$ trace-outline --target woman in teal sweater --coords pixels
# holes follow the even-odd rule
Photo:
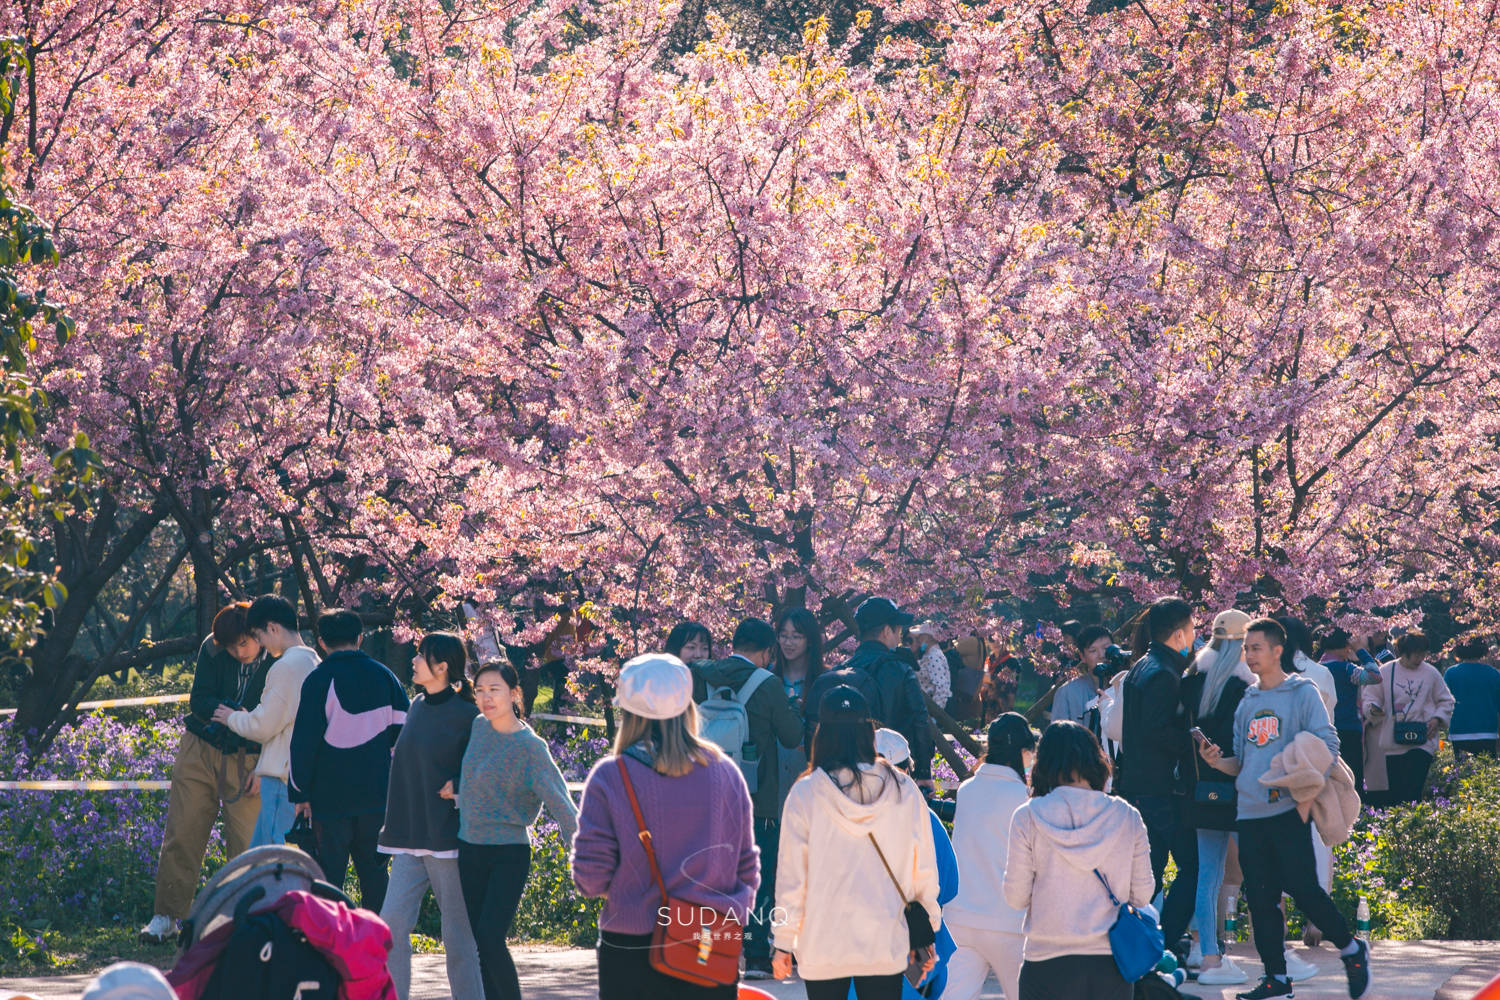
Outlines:
[[[465,903],[478,948],[485,1000],[520,1000],[519,977],[505,943],[529,875],[531,848],[528,828],[537,821],[543,804],[561,829],[563,844],[571,844],[576,827],[576,810],[547,745],[521,718],[522,695],[518,674],[511,664],[491,661],[480,665],[472,680],[482,716],[474,720],[457,787],[445,786],[443,793],[459,800],[459,872]]]

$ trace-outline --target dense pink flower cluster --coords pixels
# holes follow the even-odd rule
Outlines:
[[[1492,611],[1499,429],[1500,290],[1491,256],[1500,213],[1494,32],[1484,5],[1139,3],[1091,14],[1087,0],[895,3],[886,17],[918,24],[941,44],[886,43],[863,65],[810,24],[802,51],[782,58],[745,53],[725,33],[674,61],[662,54],[675,3],[267,1],[224,16],[178,0],[68,0],[6,7],[0,25],[37,45],[35,101],[7,124],[2,153],[56,227],[64,258],[50,277],[68,297],[81,335],[43,360],[61,430],[87,430],[124,498],[168,511],[193,543],[291,550],[326,602],[370,594],[398,609],[471,601],[513,637],[536,639],[548,623],[505,611],[558,588],[601,609],[598,619],[629,653],[678,613],[717,623],[741,609],[883,592],[976,621],[996,595],[1025,595],[1043,579],[1119,597],[1179,589],[1212,604],[1283,604],[1322,594],[1348,619],[1421,592],[1447,592],[1459,615]]]

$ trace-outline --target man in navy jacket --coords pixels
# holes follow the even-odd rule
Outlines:
[[[391,756],[411,702],[401,684],[388,667],[359,650],[361,623],[355,612],[339,609],[324,612],[317,621],[318,643],[325,658],[304,681],[291,743],[290,797],[299,813],[311,819],[318,846],[318,861],[330,883],[342,887],[351,857],[360,881],[362,906],[379,913],[388,884],[388,870],[376,842],[384,820]]]

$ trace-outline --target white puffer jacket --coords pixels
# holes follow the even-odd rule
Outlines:
[[[949,925],[1016,934],[1022,933],[1025,912],[1009,905],[1003,894],[1003,880],[1007,865],[1009,835],[1014,814],[1028,799],[1028,785],[1012,767],[982,762],[973,776],[964,781],[958,790],[953,842],[961,878],[958,893],[943,909],[944,918]]]

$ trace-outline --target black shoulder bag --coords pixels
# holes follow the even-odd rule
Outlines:
[[[1223,805],[1233,807],[1238,800],[1235,781],[1219,778],[1205,781],[1201,775],[1201,754],[1195,740],[1193,755],[1196,782],[1194,790],[1194,803],[1204,805]],[[1193,723],[1197,725],[1199,720],[1195,718]]]

